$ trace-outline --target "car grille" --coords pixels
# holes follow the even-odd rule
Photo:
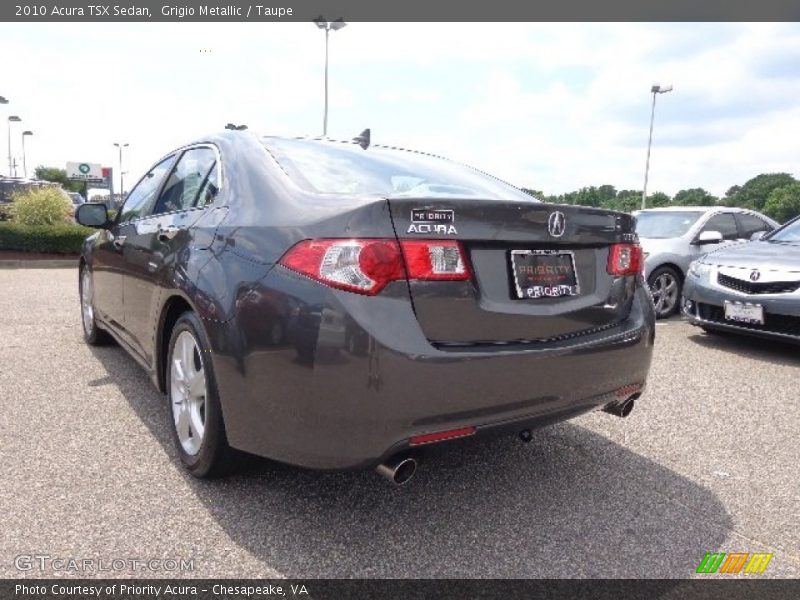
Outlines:
[[[800,288],[800,281],[788,282],[755,282],[747,281],[732,277],[719,273],[717,279],[718,283],[722,286],[747,294],[772,294],[791,293]]]
[[[765,322],[763,325],[732,321],[724,319],[724,312],[722,307],[703,303],[698,303],[698,314],[701,319],[712,322],[765,332],[766,333],[778,333],[800,337],[800,317],[785,315],[770,314],[765,312],[764,317]]]

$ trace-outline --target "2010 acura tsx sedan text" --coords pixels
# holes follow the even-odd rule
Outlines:
[[[80,205],[77,221],[99,229],[83,245],[79,281],[84,335],[90,345],[115,338],[149,373],[156,387],[168,396],[177,447],[184,464],[196,477],[222,473],[237,449],[306,468],[337,469],[373,466],[399,484],[415,472],[415,450],[422,445],[494,431],[510,431],[530,440],[530,429],[600,408],[625,417],[644,388],[652,356],[655,326],[653,303],[642,277],[642,258],[631,215],[590,208],[546,204],[480,171],[428,154],[369,144],[368,130],[353,142],[298,138],[258,137],[250,132],[226,131],[168,153],[144,175],[112,218],[103,204]]]

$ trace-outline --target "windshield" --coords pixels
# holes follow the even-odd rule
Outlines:
[[[264,144],[286,173],[303,188],[318,193],[423,198],[473,198],[538,202],[536,199],[512,186],[469,167],[440,158],[415,152],[372,146],[365,150],[353,143],[298,139],[266,138]]]
[[[768,242],[783,242],[796,243],[800,242],[800,219],[797,219],[792,222],[777,230],[768,237]]]
[[[680,237],[686,233],[704,212],[699,211],[655,211],[649,212],[645,211],[637,214],[636,231],[639,237],[663,239]]]

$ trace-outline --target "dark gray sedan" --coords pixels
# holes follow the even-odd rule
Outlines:
[[[102,204],[80,205],[77,221],[100,229],[84,243],[79,269],[84,336],[91,345],[113,337],[139,362],[169,399],[177,448],[186,467],[197,477],[220,472],[235,448],[296,465],[328,469],[373,466],[398,484],[413,475],[417,450],[427,444],[509,429],[529,441],[531,428],[600,408],[625,417],[645,387],[653,349],[655,313],[642,276],[642,258],[631,215],[597,209],[545,204],[482,172],[427,154],[358,142],[258,137],[248,132],[225,132],[168,152],[141,178],[113,219]]]
[[[682,304],[683,312],[693,323],[709,331],[723,330],[800,342],[800,216],[759,240],[719,250],[691,263],[686,280]]]

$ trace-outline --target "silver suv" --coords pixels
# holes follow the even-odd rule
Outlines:
[[[748,241],[776,228],[779,224],[763,214],[747,209],[717,206],[713,207],[667,207],[641,210],[633,213],[637,220],[636,229],[645,254],[645,275],[651,290],[658,318],[665,318],[675,313],[678,308],[684,279],[690,262],[710,252],[729,245]]]

